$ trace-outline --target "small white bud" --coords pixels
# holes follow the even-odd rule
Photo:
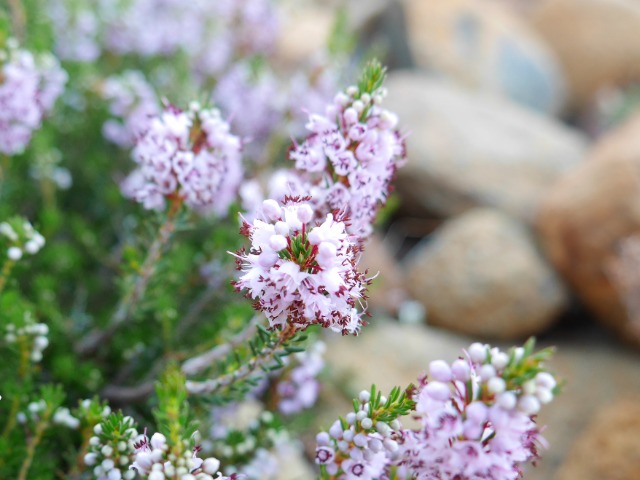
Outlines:
[[[539,400],[535,397],[530,395],[524,395],[519,399],[518,404],[518,409],[527,415],[533,415],[539,412],[540,408],[540,404]]]
[[[487,386],[490,393],[494,394],[498,394],[504,392],[506,388],[506,382],[502,378],[498,377],[493,377],[488,381]]]
[[[486,360],[487,354],[487,350],[485,345],[476,342],[471,345],[468,350],[469,355],[471,359],[474,363],[482,363]]]
[[[373,427],[373,423],[371,419],[367,417],[361,421],[361,427],[366,430],[368,430],[372,428]]]
[[[20,248],[13,246],[14,247],[10,247],[7,251],[7,255],[10,260],[15,261],[19,261],[22,256],[22,251]]]

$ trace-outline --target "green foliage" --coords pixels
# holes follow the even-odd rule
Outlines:
[[[360,98],[364,93],[371,95],[378,91],[383,86],[386,75],[386,70],[376,58],[368,62],[364,67],[362,74],[358,81],[357,85]]]
[[[374,423],[379,422],[389,423],[401,417],[408,415],[415,407],[415,402],[411,397],[410,392],[414,389],[413,385],[409,385],[404,391],[399,387],[393,387],[388,396],[384,402],[382,401],[383,397],[381,393],[374,384],[372,386],[370,392],[369,409],[368,416],[372,419]],[[357,413],[360,408],[357,400],[354,400],[354,412]],[[376,431],[373,427],[369,431]]]

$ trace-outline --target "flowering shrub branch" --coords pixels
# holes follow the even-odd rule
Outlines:
[[[10,2],[12,15],[0,14],[0,349],[0,478],[34,479],[155,480],[268,479],[286,467],[277,456],[302,455],[297,433],[319,395],[329,332],[356,337],[368,325],[368,288],[375,278],[358,264],[377,217],[391,195],[394,175],[407,159],[398,116],[385,109],[385,70],[377,60],[366,63],[356,83],[340,90],[352,40],[340,15],[326,51],[295,72],[281,72],[272,58],[280,21],[274,1],[185,2],[181,0],[136,0],[116,2],[62,0]],[[556,381],[543,365],[552,351],[534,352],[532,342],[507,352],[474,343],[454,363],[432,362],[428,376],[384,396],[375,385],[359,394],[352,411],[317,436],[316,463],[320,479],[517,478],[545,445],[534,415],[558,393]],[[420,425],[409,429],[401,423],[410,414]]]

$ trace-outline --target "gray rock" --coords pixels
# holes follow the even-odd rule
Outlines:
[[[415,209],[447,216],[459,213],[474,206],[494,206],[528,221],[533,217],[539,201],[550,185],[564,172],[580,163],[585,153],[586,143],[584,136],[554,120],[513,104],[496,96],[470,91],[424,74],[405,71],[390,74],[387,84],[389,92],[385,106],[399,115],[403,125],[411,130],[407,140],[408,162],[398,173],[397,188],[404,201]]]
[[[428,323],[452,330],[489,339],[519,339],[542,333],[553,323],[568,304],[567,294],[562,284],[537,250],[526,226],[496,210],[476,209],[446,223],[436,232],[435,237],[416,246],[407,259],[407,286],[411,294],[426,307]]]
[[[597,91],[603,87],[635,82],[640,74],[640,42],[637,37],[640,26],[640,4],[635,0],[549,0],[536,2],[536,7],[530,10],[531,25],[554,51],[562,66],[567,80],[571,106],[582,110],[592,102]]]
[[[526,107],[543,112],[553,114],[560,111],[564,102],[564,78],[553,53],[535,31],[504,5],[484,0],[440,0],[426,2],[422,0],[404,0],[408,37],[414,60],[418,66],[435,69],[469,86],[501,94]]]

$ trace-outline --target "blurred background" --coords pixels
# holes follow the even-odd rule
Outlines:
[[[347,412],[349,396],[374,382],[384,389],[411,382],[436,358],[452,360],[475,338],[506,347],[535,335],[540,346],[555,345],[558,351],[550,368],[566,381],[563,393],[538,417],[550,445],[537,467],[526,471],[526,480],[640,479],[640,180],[640,2],[627,0],[370,0],[345,2],[283,2],[288,14],[278,52],[284,62],[297,62],[322,45],[328,35],[336,9],[344,8],[361,50],[374,49],[390,68],[386,107],[397,113],[407,134],[408,164],[398,172],[396,209],[367,248],[364,261],[372,272],[381,271],[371,295],[372,324],[356,339],[330,339],[327,351],[335,390],[325,390],[320,425],[328,425],[338,412]]]

